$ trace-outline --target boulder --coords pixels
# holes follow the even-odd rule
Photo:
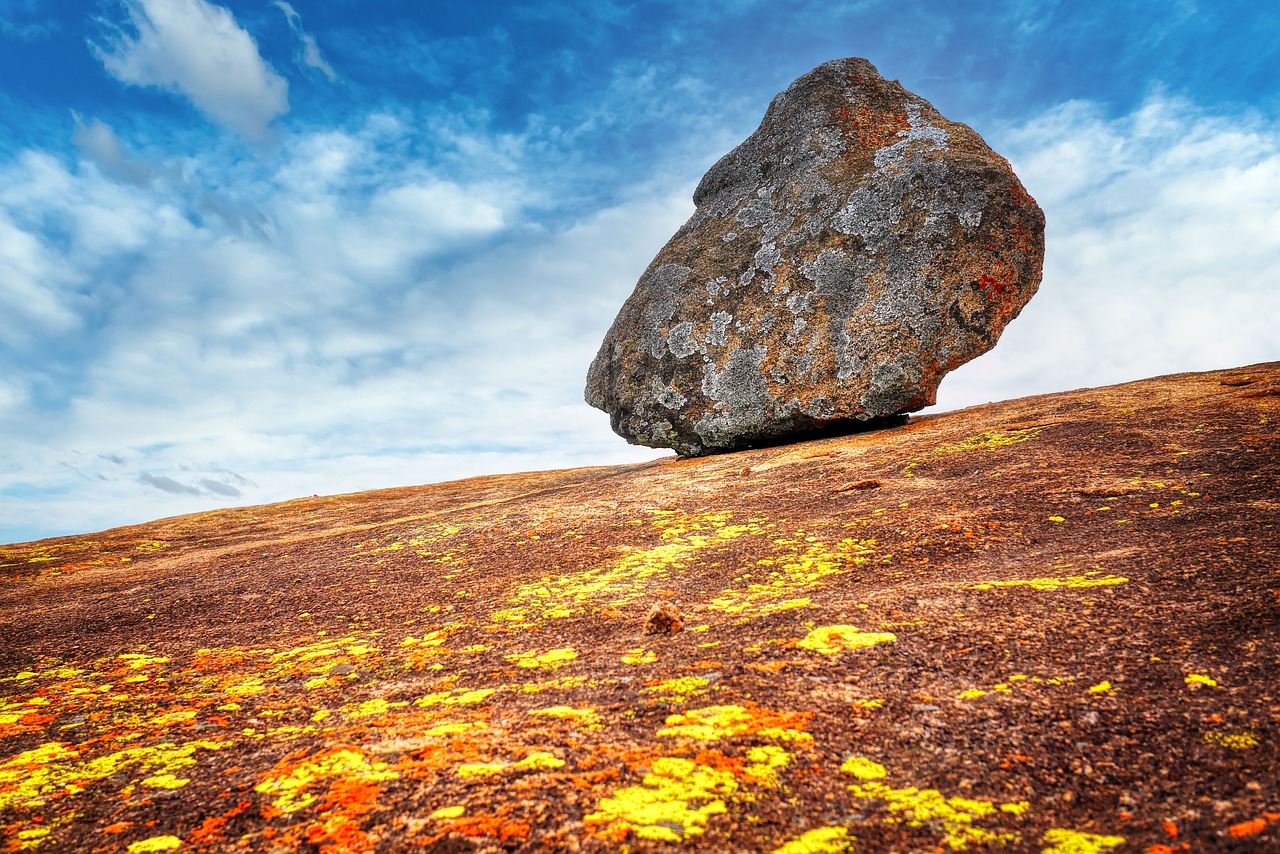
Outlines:
[[[944,119],[930,103],[881,76],[868,61],[854,58],[827,62],[798,79],[772,101],[758,130],[711,168],[694,191],[695,212],[652,261],[612,324],[587,375],[586,402],[609,413],[614,430],[629,441],[693,456],[782,441],[813,432],[851,429],[931,405],[943,375],[990,349],[1038,288],[1042,273],[1044,215],[1009,167],[970,127]]]

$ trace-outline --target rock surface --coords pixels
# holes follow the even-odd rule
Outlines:
[[[1005,162],[970,127],[944,119],[927,101],[884,79],[863,59],[829,61],[800,78],[772,102],[758,130],[706,173],[695,193],[696,212],[655,258],[620,311],[588,372],[586,401],[609,413],[614,430],[634,444],[673,448],[684,456],[723,451],[914,411],[933,403],[944,374],[991,348],[1039,286],[1043,259],[1044,216]]]
[[[1275,854],[1280,841],[1280,363],[1018,400],[916,419],[901,429],[695,459],[504,476],[215,512],[0,549],[0,849],[53,854],[141,851],[358,852],[1034,852]],[[645,635],[646,615],[679,606],[684,630]]]

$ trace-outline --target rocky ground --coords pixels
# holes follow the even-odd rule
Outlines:
[[[98,534],[0,547],[0,849],[58,852],[249,851],[841,851],[1258,852],[1280,849],[1280,363],[1011,401],[912,421],[894,429],[700,459],[495,477],[181,517]],[[663,605],[681,630],[646,635],[650,612]]]

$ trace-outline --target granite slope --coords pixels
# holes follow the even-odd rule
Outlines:
[[[1280,849],[1280,362],[1016,400],[918,419],[889,430],[705,458],[504,476],[186,516],[96,534],[0,547],[0,849],[56,852],[239,851],[837,851],[1260,852]],[[682,631],[646,635],[646,617],[660,603],[680,609]]]

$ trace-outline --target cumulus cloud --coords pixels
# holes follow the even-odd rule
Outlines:
[[[217,123],[255,139],[265,138],[270,122],[288,111],[287,84],[262,58],[251,35],[239,26],[229,9],[204,0],[122,0],[134,36],[115,26],[105,45],[90,44],[108,72],[124,83],[141,86],[154,86],[185,96],[196,108]]]
[[[281,0],[275,0],[274,5],[282,11],[294,35],[298,40],[301,48],[299,58],[302,65],[319,71],[331,82],[336,81],[337,75],[323,56],[314,37],[303,29],[301,25],[301,17],[290,3]]]
[[[107,174],[116,179],[139,187],[146,186],[151,180],[155,170],[147,161],[127,154],[122,143],[111,126],[97,119],[85,123],[79,115],[74,115],[76,127],[72,137],[72,142]]]
[[[260,212],[266,226],[247,232],[207,218],[156,182],[142,186],[110,180],[103,170],[50,165],[47,159],[0,168],[0,199],[28,212],[30,221],[12,226],[33,253],[52,260],[56,243],[37,223],[58,220],[77,236],[68,268],[87,284],[70,322],[95,319],[88,328],[37,335],[27,352],[63,378],[37,403],[15,390],[0,408],[0,431],[14,442],[13,469],[0,474],[0,515],[13,530],[89,529],[244,500],[258,502],[320,492],[343,492],[493,472],[649,458],[658,452],[630,449],[612,435],[606,418],[581,404],[582,375],[604,330],[650,256],[690,211],[689,186],[667,195],[645,194],[556,232],[525,223],[520,204],[541,192],[511,170],[464,182],[423,161],[404,159],[404,139],[423,130],[375,118],[362,131],[317,133],[286,141],[266,179],[241,163],[204,159],[191,171],[216,186],[237,186],[236,205]],[[458,145],[483,153],[484,141],[459,132]],[[99,221],[109,208],[118,222],[113,228]],[[44,498],[30,501],[30,485],[39,483]]]

